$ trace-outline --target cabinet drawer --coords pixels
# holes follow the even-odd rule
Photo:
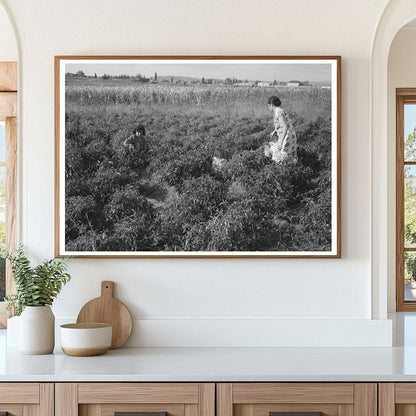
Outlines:
[[[412,416],[416,415],[416,383],[379,383],[379,416]]]
[[[98,415],[103,416],[113,416],[125,413],[136,416],[147,416],[153,413],[153,415],[165,412],[167,416],[185,416],[185,405],[168,405],[164,404],[163,408],[159,405],[131,404],[114,403],[112,404],[79,404],[79,415],[82,416]]]
[[[54,407],[53,384],[47,383],[0,383],[0,415],[17,416],[35,415],[50,416],[54,416]]]
[[[108,384],[98,383],[80,383],[78,386],[78,402],[81,403],[188,403],[197,404],[199,401],[199,387],[198,383],[181,384],[182,383],[115,383]]]
[[[11,403],[34,404],[38,404],[40,400],[39,383],[0,383],[0,403]]]
[[[141,416],[215,416],[215,383],[59,383],[55,385],[56,416],[88,416],[92,415],[111,416],[124,413],[129,414],[140,413]]]
[[[377,416],[377,385],[373,383],[233,383],[219,383],[217,387],[217,416],[319,416]]]

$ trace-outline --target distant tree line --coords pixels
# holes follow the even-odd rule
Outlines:
[[[147,77],[139,73],[135,75],[120,74],[118,75],[112,75],[105,73],[98,77],[96,73],[92,76],[86,75],[81,69],[75,73],[67,72],[65,76],[69,79],[90,78],[99,78],[105,80],[109,80],[113,79],[120,80],[130,80],[134,82],[145,83],[150,83],[148,82],[156,83],[160,82],[169,83],[188,84],[188,81],[181,80],[180,77],[175,77],[171,76],[163,78],[159,80],[156,72],[153,77]],[[242,84],[246,85],[257,86],[261,85],[264,82],[260,80],[250,81],[247,79],[241,79],[234,77],[228,77],[223,80],[203,77],[200,80],[192,78],[191,84],[199,83],[205,85],[219,84],[224,85],[230,85],[230,86]],[[296,83],[300,86],[311,86],[310,81],[300,81],[294,80],[288,81],[279,81],[275,79],[272,81],[266,83],[271,86],[284,86],[290,83]]]

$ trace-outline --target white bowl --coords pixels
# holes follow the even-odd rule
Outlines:
[[[105,323],[73,323],[69,324],[61,325],[60,330],[60,335],[61,347],[64,353],[74,356],[89,356],[102,354],[108,350],[111,346],[112,336],[112,326]]]

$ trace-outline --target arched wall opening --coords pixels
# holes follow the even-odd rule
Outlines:
[[[21,119],[18,115],[17,74],[16,64],[19,56],[18,44],[14,26],[7,6],[0,0],[0,103],[1,110],[0,115],[1,169],[2,180],[1,185],[2,198],[0,219],[2,230],[1,245],[9,251],[17,245],[17,174],[17,141],[18,135],[17,122]],[[9,269],[2,263],[0,275],[0,305],[3,309],[5,305],[4,297],[15,290],[15,285]],[[8,314],[3,311],[0,315],[0,327],[6,327]]]
[[[395,133],[394,129],[395,121],[394,87],[389,81],[389,53],[394,40],[400,29],[416,17],[416,3],[412,0],[400,0],[389,2],[380,20],[374,39],[371,58],[371,140],[372,204],[371,208],[372,216],[371,256],[372,280],[372,317],[378,319],[385,319],[388,312],[395,312],[395,186]]]
[[[388,76],[387,103],[388,107],[387,134],[388,140],[387,147],[388,199],[389,203],[388,210],[388,249],[390,260],[388,264],[388,311],[393,313],[396,309],[396,267],[395,256],[391,254],[396,252],[395,204],[396,188],[395,174],[397,157],[396,152],[396,110],[396,88],[416,88],[416,55],[414,52],[414,46],[416,42],[416,19],[401,28],[396,34],[392,42],[389,53],[388,62]],[[413,290],[407,290],[407,297],[413,296]]]

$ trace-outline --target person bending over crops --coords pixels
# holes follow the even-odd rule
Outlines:
[[[143,124],[139,124],[133,129],[132,133],[128,138],[123,141],[123,146],[131,150],[132,150],[137,147],[139,143],[145,139],[141,138],[145,136],[145,128]]]
[[[136,174],[142,173],[149,163],[149,145],[145,135],[145,127],[141,124],[139,124],[132,129],[132,134],[122,141],[122,145],[115,151],[121,163],[122,168],[120,169],[130,172],[136,172]]]
[[[274,130],[270,134],[270,141],[265,146],[264,152],[267,157],[271,157],[272,160],[277,163],[281,163],[285,160],[290,159],[296,162],[297,160],[297,143],[296,134],[289,117],[285,111],[281,107],[281,100],[276,96],[271,96],[268,100],[268,107],[273,113]]]

